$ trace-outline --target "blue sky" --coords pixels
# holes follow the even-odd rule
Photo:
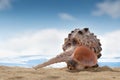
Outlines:
[[[76,0],[77,1],[71,0],[0,0],[2,4],[3,3],[4,3],[3,8],[0,9],[0,25],[1,29],[0,29],[2,32],[6,32],[6,29],[8,29],[7,32],[11,31],[11,32],[15,31],[19,31],[27,29],[33,29],[50,28],[71,29],[77,27],[90,27],[98,31],[103,32],[115,30],[120,29],[120,16],[119,16],[115,18],[111,17],[115,14],[108,15],[110,14],[106,12],[105,14],[98,16],[96,16],[92,14],[93,12],[98,10],[99,9],[97,5],[100,4],[104,4],[105,1],[107,1],[109,0]],[[69,16],[69,18],[67,19],[60,17],[63,16],[65,14]],[[114,2],[117,1],[119,2],[118,0],[110,0],[108,1]],[[74,19],[70,19],[71,16],[71,18],[75,18]],[[119,14],[120,15],[119,11],[117,14]]]
[[[102,45],[103,49],[102,53],[104,53],[103,57],[110,57],[108,58],[115,57],[120,57],[120,48],[119,50],[120,45],[119,40],[120,42],[119,34],[120,36],[120,0],[0,0],[0,56],[1,60],[5,61],[4,57],[9,57],[8,61],[15,59],[16,60],[14,57],[33,55],[45,55],[54,56],[58,54],[62,51],[62,47],[63,41],[64,39],[71,30],[77,28],[89,27],[91,31],[98,35],[98,36],[101,40]],[[118,62],[120,61],[120,60],[114,60]],[[16,59],[22,61],[24,61],[20,59]],[[99,61],[103,61],[102,59]]]

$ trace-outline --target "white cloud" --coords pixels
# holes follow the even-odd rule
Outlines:
[[[97,61],[102,62],[120,62],[120,59],[117,59],[109,58],[107,59],[100,59]]]
[[[97,4],[96,7],[97,5],[97,10],[93,11],[92,14],[96,16],[107,15],[111,16],[113,18],[120,18],[120,0],[105,0],[104,2],[100,3]]]
[[[67,36],[67,35],[66,31],[62,30],[64,31],[53,29],[48,29],[44,30],[39,30],[35,32],[30,32],[26,33],[28,32],[22,33],[22,34],[8,39],[3,41],[0,41],[0,57],[9,57],[16,56],[31,55],[55,55],[59,54],[62,50],[62,46],[65,36]]]
[[[120,39],[120,36],[119,38],[120,32],[120,30],[116,31],[115,31],[107,33],[104,35],[100,36],[101,41],[103,50],[102,51],[103,56],[102,57],[112,58],[116,57],[120,57],[120,41],[119,43]],[[120,63],[120,58],[119,61]]]
[[[1,63],[5,64],[3,63],[12,64],[20,64],[24,66],[27,66],[27,62],[31,60],[35,60],[39,59],[38,60],[42,58],[48,59],[61,53],[62,51],[62,45],[64,41],[64,39],[67,35],[68,32],[65,30],[49,29],[45,29],[43,30],[37,30],[33,32],[28,32],[30,31],[23,33],[19,33],[21,34],[15,33],[18,34],[14,36],[3,41],[2,39],[0,42],[0,63],[3,64]],[[30,56],[28,57],[20,57],[22,56]],[[54,64],[53,66],[55,66]],[[38,56],[35,56],[36,55]]]
[[[58,14],[59,17],[64,20],[69,20],[72,21],[77,19],[73,16],[67,13],[62,13]]]
[[[13,0],[0,0],[0,10],[2,10],[6,9],[11,8],[11,1]]]
[[[42,30],[37,30],[33,32],[29,32],[21,33],[20,34],[7,39],[3,41],[1,39],[0,44],[0,63],[12,63],[25,64],[30,60],[42,59],[40,58],[42,57],[48,59],[51,57],[58,55],[61,51],[62,53],[62,46],[64,39],[67,35],[69,32],[65,30],[51,29],[46,29]],[[107,33],[103,35],[97,36],[100,38],[102,45],[103,50],[102,51],[102,57],[99,61],[105,62],[108,61],[112,61],[119,62],[120,60],[120,59],[112,59],[115,57],[120,57],[120,42],[119,44],[120,39],[119,34],[120,36],[120,30],[116,31],[115,31]],[[57,64],[55,65],[51,65],[53,66],[57,66],[58,67],[62,64]],[[28,57],[19,57],[21,56],[30,56]],[[103,59],[106,57],[108,59]],[[39,56],[34,56],[34,55],[38,55]]]

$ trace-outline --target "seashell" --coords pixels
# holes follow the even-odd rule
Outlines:
[[[62,62],[66,62],[68,69],[78,69],[82,68],[81,69],[87,66],[87,67],[91,67],[97,65],[97,59],[98,59],[102,56],[101,52],[102,50],[100,41],[94,33],[90,32],[89,28],[84,28],[82,29],[76,29],[72,31],[68,34],[68,37],[64,39],[64,44],[62,46],[63,52],[58,55],[55,57],[54,57],[46,62],[45,62],[34,67],[32,68],[36,69],[41,68],[47,66],[51,64]],[[83,46],[84,48],[81,51],[81,49]],[[81,55],[83,56],[85,57],[81,57]],[[93,58],[93,59],[91,58],[92,56]],[[82,53],[83,51],[83,55]],[[81,53],[78,53],[79,52]]]
[[[97,63],[97,57],[94,52],[90,50],[91,49],[85,46],[80,46],[76,47],[76,48],[73,53],[70,59],[71,60],[68,60],[67,64],[68,62],[68,69],[71,70],[75,69],[78,70],[88,67],[91,67],[96,65]]]

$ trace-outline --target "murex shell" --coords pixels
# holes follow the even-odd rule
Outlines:
[[[76,64],[76,62],[72,60],[70,61],[71,58],[74,53],[75,49],[79,46],[83,46],[88,48],[94,53],[97,58],[100,58],[101,57],[101,53],[100,53],[102,49],[101,46],[100,40],[98,39],[96,35],[95,36],[93,32],[92,34],[89,30],[89,28],[85,28],[81,29],[76,29],[72,31],[68,34],[68,37],[64,39],[64,43],[62,47],[63,48],[63,52],[58,55],[55,57],[51,59],[46,62],[45,62],[42,64],[40,64],[34,67],[36,69],[44,67],[49,65],[52,64],[60,62],[66,62],[67,64],[68,70],[69,68],[69,64]],[[72,67],[77,67],[74,65],[72,65]]]
[[[98,39],[97,39],[96,35],[93,34],[95,33],[91,33],[88,28],[85,28],[81,30],[80,29],[76,29],[72,31],[70,32],[72,33],[69,33],[67,38],[64,39],[64,43],[62,49],[63,47],[64,52],[65,51],[71,47],[71,46],[82,45],[89,47],[92,51],[94,51],[98,58],[102,57],[101,56],[101,53],[100,53],[102,49],[101,46],[100,40]]]
[[[73,53],[69,59],[67,63],[67,66],[69,70],[80,70],[88,67],[92,67],[96,65],[97,63],[97,57],[95,53],[91,50],[90,49],[90,48],[83,45],[81,46],[76,47]]]

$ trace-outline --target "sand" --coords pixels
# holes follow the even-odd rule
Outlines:
[[[85,70],[79,71],[70,71],[66,68],[42,68],[38,70],[35,70],[31,68],[14,67],[1,66],[0,67],[0,80],[120,80],[120,68],[112,68],[106,67],[90,68]]]

